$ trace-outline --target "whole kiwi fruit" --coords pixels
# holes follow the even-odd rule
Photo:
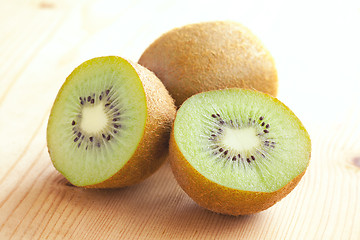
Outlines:
[[[155,73],[164,84],[173,98],[175,99],[175,103],[178,107],[188,98],[197,93],[205,91],[228,88],[244,88],[253,89],[267,93],[273,96],[277,96],[278,83],[277,72],[273,58],[270,53],[264,46],[260,40],[247,28],[239,23],[231,21],[214,21],[186,25],[182,27],[174,29],[164,34],[154,41],[143,53],[138,62]]]

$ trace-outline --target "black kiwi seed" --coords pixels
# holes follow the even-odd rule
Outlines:
[[[265,118],[262,116],[258,119],[261,121]]]
[[[72,124],[73,125],[75,125],[75,121],[73,119]]]
[[[110,89],[107,89],[105,93],[106,93],[107,97],[110,91]]]
[[[265,124],[265,122],[262,122],[261,126],[264,126]]]
[[[262,132],[267,133],[268,133],[270,132],[266,129]]]
[[[265,127],[268,128],[271,126],[268,124],[267,123]]]
[[[88,96],[87,101],[90,102],[91,100],[91,96]]]
[[[210,115],[214,118],[218,117],[214,114]]]
[[[220,147],[219,152],[223,152],[224,150],[225,149],[221,148]]]
[[[77,136],[74,140],[74,142],[77,142],[79,139]]]
[[[225,157],[227,155],[228,151],[227,149],[224,153]]]
[[[93,137],[89,137],[90,142],[93,142]]]

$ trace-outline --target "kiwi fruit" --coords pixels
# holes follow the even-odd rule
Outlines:
[[[159,79],[150,71],[138,64],[116,56],[106,56],[91,59],[81,64],[69,75],[59,91],[51,110],[47,128],[47,139],[48,149],[53,165],[70,183],[76,186],[94,188],[112,188],[128,186],[138,183],[156,171],[164,161],[168,152],[168,143],[172,123],[175,117],[176,109],[173,100]]]
[[[246,215],[256,213],[269,208],[293,190],[304,174],[310,161],[311,149],[311,143],[309,135],[300,121],[288,107],[274,97],[258,91],[233,88],[235,89],[214,90],[197,94],[187,99],[179,109],[176,116],[170,138],[170,163],[176,179],[185,192],[199,205],[214,212],[230,215]]]
[[[277,96],[278,82],[277,71],[275,65],[274,60],[270,53],[264,46],[260,40],[246,27],[239,23],[230,21],[216,21],[212,22],[205,22],[187,25],[169,31],[158,38],[145,50],[137,62],[154,72],[164,84],[172,96],[175,100],[175,104],[179,106],[188,98],[193,95],[200,92],[227,88],[242,88],[253,89],[267,93],[273,96]]]

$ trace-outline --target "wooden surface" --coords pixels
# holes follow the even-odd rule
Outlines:
[[[302,1],[295,4],[290,1],[220,1],[128,1],[102,0],[75,1],[35,0],[0,0],[0,239],[360,239],[360,98],[358,92],[360,88],[360,3],[356,1]],[[136,61],[147,46],[162,33],[174,27],[194,22],[220,19],[229,19],[241,22],[250,28],[258,35],[273,54],[278,67],[280,84],[279,98],[293,110],[303,122],[311,135],[313,148],[311,163],[302,181],[292,193],[273,207],[261,213],[249,216],[233,217],[218,215],[198,207],[177,185],[167,164],[146,181],[135,186],[116,190],[89,190],[73,187],[53,168],[46,147],[46,126],[51,106],[58,90],[68,74],[78,65],[89,58],[106,55],[118,55]]]

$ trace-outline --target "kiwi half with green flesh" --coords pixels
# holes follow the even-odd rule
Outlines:
[[[174,29],[164,34],[154,41],[143,53],[138,62],[155,73],[163,83],[175,100],[175,104],[179,106],[188,98],[197,93],[205,91],[228,88],[242,88],[253,89],[267,93],[273,96],[277,96],[278,82],[277,72],[274,60],[270,53],[264,46],[260,40],[247,28],[237,22],[225,21],[215,21],[192,24]]]
[[[170,139],[170,162],[176,179],[185,192],[196,202],[201,206],[218,213],[233,215],[246,215],[265,210],[287,195],[297,184],[303,175],[309,163],[311,151],[311,143],[308,133],[300,121],[291,110],[278,100],[269,95],[257,91],[240,89],[228,89],[199,93],[186,100],[177,112]]]
[[[47,129],[47,140],[49,153],[55,168],[67,178],[69,182],[76,186],[102,188],[124,187],[140,182],[158,169],[163,162],[168,151],[168,141],[172,123],[174,119],[176,110],[173,100],[161,82],[152,72],[137,64],[116,56],[107,56],[91,59],[81,64],[70,74],[61,88],[52,107]]]

